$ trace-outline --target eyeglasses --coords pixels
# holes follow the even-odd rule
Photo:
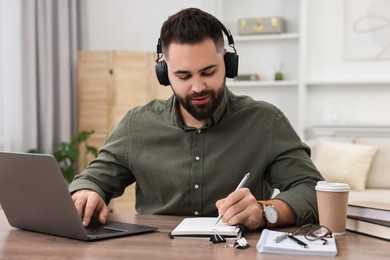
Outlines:
[[[302,226],[299,229],[292,233],[294,236],[299,235],[303,235],[307,240],[312,241],[320,240],[323,241],[323,245],[327,244],[327,242],[328,242],[326,238],[331,238],[333,237],[332,232],[328,227],[322,225],[312,224],[306,224]]]

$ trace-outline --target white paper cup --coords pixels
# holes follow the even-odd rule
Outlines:
[[[330,229],[334,235],[345,235],[347,214],[348,200],[350,188],[348,184],[344,183],[335,183],[323,181],[319,181],[315,187],[317,196],[318,209],[320,225],[324,225]]]

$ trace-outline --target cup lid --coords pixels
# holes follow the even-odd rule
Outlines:
[[[319,191],[338,192],[346,192],[350,190],[350,186],[346,183],[341,183],[322,181],[318,181],[316,186],[315,189]]]

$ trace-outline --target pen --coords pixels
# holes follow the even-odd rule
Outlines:
[[[237,190],[243,187],[245,184],[250,174],[251,173],[247,173],[243,178],[239,184],[236,189]],[[219,215],[219,216],[215,224],[219,224],[217,223],[221,220],[222,216],[223,215]]]
[[[274,240],[275,243],[279,243],[284,240],[284,239],[288,237],[289,233],[284,233],[281,235],[277,236]]]
[[[306,248],[308,247],[308,245],[302,241],[298,239],[294,236],[292,234],[288,234],[288,238],[289,238],[295,241],[300,245],[301,245]]]

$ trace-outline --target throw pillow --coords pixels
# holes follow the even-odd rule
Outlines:
[[[353,190],[364,190],[365,188],[367,176],[378,147],[374,146],[353,143],[319,140],[314,144],[313,155],[313,161],[327,182],[335,182],[348,183]]]

